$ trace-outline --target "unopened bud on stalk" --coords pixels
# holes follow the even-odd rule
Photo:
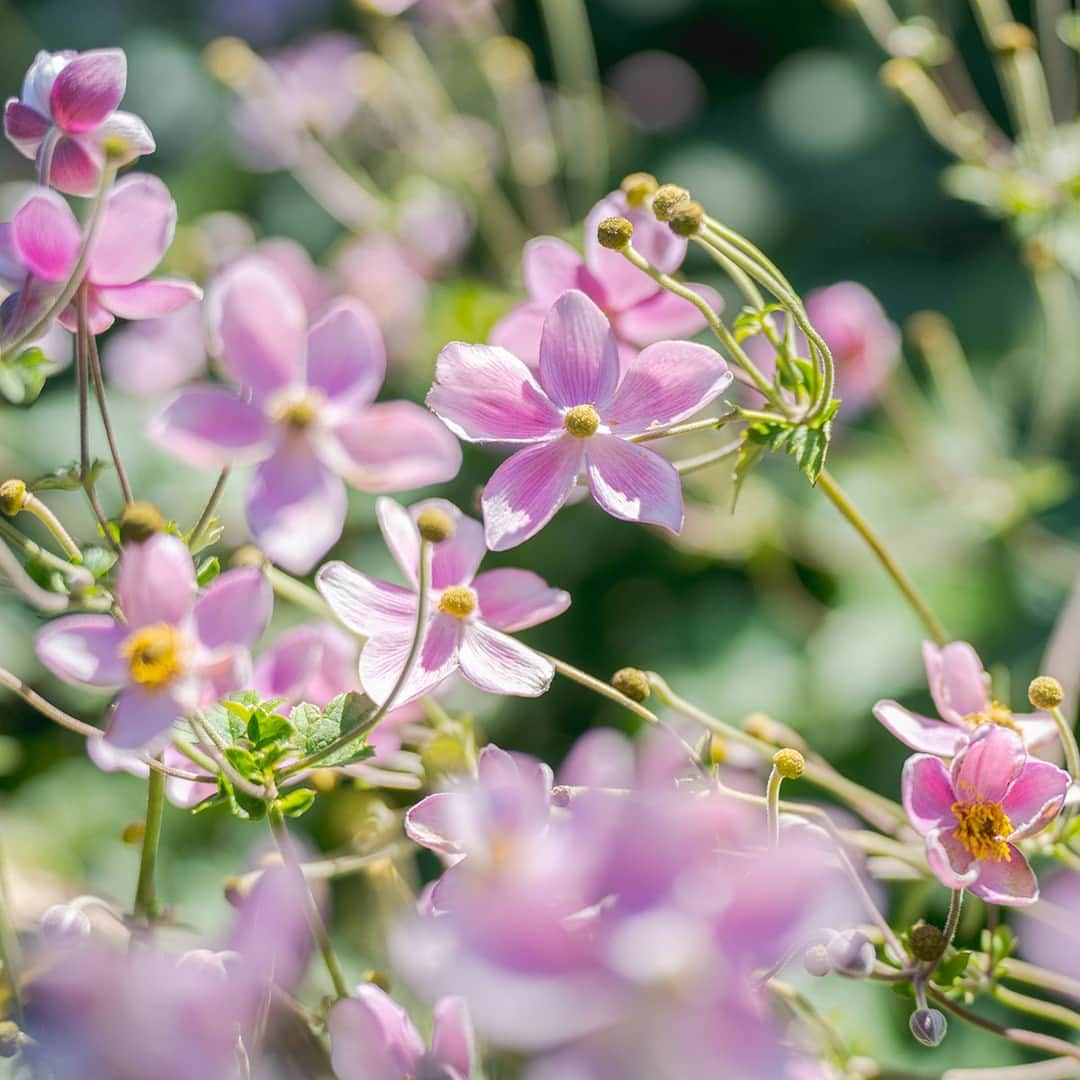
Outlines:
[[[918,1009],[912,1013],[909,1022],[909,1027],[914,1037],[921,1043],[929,1047],[936,1047],[942,1042],[947,1031],[947,1022],[943,1013],[939,1010],[932,1008]]]
[[[837,933],[831,938],[826,948],[828,959],[833,970],[852,977],[866,977],[872,972],[876,958],[876,951],[871,941],[859,930],[846,930]]]
[[[602,220],[597,227],[597,240],[605,248],[616,251],[624,250],[631,242],[634,230],[630,221],[622,217],[613,217]]]
[[[669,226],[678,236],[689,237],[695,235],[700,231],[705,213],[703,206],[694,200],[688,199],[676,205],[669,216]]]
[[[0,484],[0,512],[7,516],[12,517],[16,515],[24,508],[28,493],[26,483],[19,479],[9,479]]]
[[[611,685],[624,696],[639,704],[647,700],[651,692],[647,677],[641,670],[631,667],[625,667],[615,672],[611,679]]]
[[[239,38],[226,36],[214,40],[205,49],[204,58],[208,68],[214,78],[227,85],[235,85],[246,79],[251,71],[255,61],[255,55],[247,43]]]
[[[816,977],[823,977],[831,973],[832,967],[826,946],[820,943],[811,946],[806,949],[803,956],[803,966],[807,973]]]
[[[947,946],[943,932],[936,926],[921,922],[913,927],[909,935],[909,945],[913,956],[918,960],[929,963],[938,961]]]
[[[805,760],[802,754],[796,749],[788,747],[781,749],[774,754],[772,761],[779,775],[785,779],[792,780],[800,778],[805,770]]]
[[[71,904],[58,904],[47,909],[40,921],[39,928],[42,939],[50,946],[57,948],[72,948],[91,935],[91,921],[83,910]]]
[[[154,535],[165,530],[167,522],[156,506],[146,501],[135,501],[126,506],[120,518],[119,525],[122,541],[130,543],[142,543]]]
[[[1028,691],[1028,697],[1030,702],[1036,709],[1051,710],[1059,707],[1064,699],[1064,691],[1060,682],[1051,676],[1039,676],[1030,683]]]
[[[622,180],[620,187],[630,205],[634,207],[641,207],[647,198],[655,193],[658,189],[658,182],[654,176],[646,172],[636,172],[628,175]]]
[[[672,214],[676,207],[690,198],[689,192],[684,188],[671,184],[666,184],[658,188],[653,198],[652,207],[654,215],[659,221],[666,222],[670,221]]]
[[[1015,22],[1009,22],[1001,25],[994,29],[991,36],[992,45],[997,52],[1006,54],[1037,49],[1038,42],[1034,32],[1025,25]]]
[[[445,511],[432,507],[421,512],[417,519],[417,528],[422,538],[429,542],[437,544],[449,539],[454,535],[455,527],[453,519]]]

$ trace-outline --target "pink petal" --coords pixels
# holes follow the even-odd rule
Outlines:
[[[53,150],[48,179],[51,185],[58,190],[70,195],[89,197],[96,194],[100,185],[105,155],[98,146],[87,139],[71,136],[65,136],[58,140]]]
[[[116,748],[134,750],[143,749],[151,753],[155,752],[162,746],[172,726],[182,715],[182,710],[172,695],[165,691],[150,693],[133,686],[124,690],[118,697],[105,734],[106,740]]]
[[[472,584],[478,599],[478,613],[482,621],[502,631],[509,633],[528,628],[550,620],[561,614],[569,607],[571,600],[569,593],[549,586],[540,576],[530,571],[511,568],[502,568],[481,573]]]
[[[98,286],[130,285],[149,275],[158,265],[173,240],[178,210],[167,187],[158,177],[143,173],[133,173],[126,176],[117,182],[108,196],[100,231],[94,244],[88,269],[88,279]]]
[[[134,326],[126,327],[111,335],[105,347],[103,360],[109,381],[127,394],[144,397],[154,396],[175,390],[204,372],[206,365],[201,308],[197,305],[189,305],[175,313]]]
[[[410,401],[390,401],[362,408],[345,421],[336,424],[321,445],[320,452],[327,465],[357,489],[373,493],[396,492],[448,481],[458,474],[462,458],[460,445],[443,423],[422,407]]]
[[[36,54],[24,77],[22,88],[22,100],[29,107],[47,117],[50,113],[50,98],[52,87],[60,71],[78,55],[74,50],[64,50],[53,53],[41,49]]]
[[[56,619],[41,629],[35,639],[35,650],[39,659],[54,675],[65,681],[89,686],[108,687],[120,687],[128,681],[128,668],[120,654],[120,648],[128,633],[127,629],[110,616],[102,614],[77,614]]]
[[[309,331],[307,339],[307,384],[323,392],[330,401],[355,408],[370,404],[378,394],[386,374],[386,354],[379,328],[368,309],[355,300],[338,300]]]
[[[706,328],[706,319],[694,304],[665,290],[623,310],[612,318],[612,323],[618,337],[640,348],[661,340],[673,340],[692,337]],[[723,298],[712,288],[702,285],[694,285],[689,287],[699,295],[718,313],[723,310]]]
[[[1029,714],[1013,714],[1013,721],[1020,730],[1026,746],[1029,750],[1044,748],[1056,743],[1059,738],[1058,728],[1053,718],[1045,713],[1038,712]]]
[[[273,609],[273,590],[265,575],[256,567],[232,569],[215,579],[195,604],[193,614],[197,636],[205,647],[213,649],[228,645],[237,645],[251,649],[265,631]]]
[[[95,286],[97,301],[106,309],[118,317],[130,320],[152,319],[175,312],[202,298],[202,290],[192,282],[178,278],[156,278],[120,286]]]
[[[1024,855],[1010,844],[1010,860],[987,860],[977,864],[978,876],[968,887],[972,894],[989,903],[1004,906],[1023,906],[1035,903],[1039,897],[1038,882]]]
[[[248,523],[257,544],[270,559],[291,573],[306,573],[342,537],[347,507],[347,494],[344,486],[303,444],[283,446],[271,457],[258,466],[248,492],[247,507]]]
[[[440,352],[436,367],[436,383],[427,395],[427,404],[458,437],[475,442],[532,442],[562,428],[562,417],[522,361],[504,349],[489,346],[471,345],[455,342],[448,345]]]
[[[732,375],[723,359],[711,348],[687,342],[665,341],[647,347],[632,361],[602,419],[620,435],[636,434],[652,428],[673,424],[690,417],[721,394],[732,383]]]
[[[119,749],[102,737],[89,737],[86,742],[87,756],[101,771],[110,772],[123,771],[140,778],[146,778],[149,774],[150,768],[142,754],[136,751]]]
[[[572,290],[562,295],[549,310],[545,320],[540,346],[540,382],[545,392],[557,406],[568,407],[584,404],[594,404],[602,413],[615,391],[619,377],[619,360],[616,338],[605,315],[583,292]]]
[[[417,598],[415,592],[372,578],[336,560],[325,565],[316,574],[316,587],[341,622],[359,635],[367,637],[389,634],[411,634],[416,622]]]
[[[573,487],[585,455],[582,440],[566,435],[559,438],[520,450],[500,465],[485,486],[482,501],[486,541],[492,551],[505,550],[524,542],[542,529],[562,506]]]
[[[429,622],[419,654],[404,684],[394,698],[393,707],[397,708],[433,690],[456,670],[458,662],[458,647],[462,626],[460,621],[450,616],[438,614]],[[361,682],[371,699],[380,705],[388,700],[405,666],[415,633],[411,630],[372,637],[365,644],[361,653],[360,666]]]
[[[331,1057],[335,1075],[342,1080],[400,1080],[416,1073],[420,1059],[424,1052],[424,1043],[405,1011],[376,986],[369,984],[357,987],[352,997],[336,1002],[326,1020],[331,1042]]]
[[[466,1002],[462,997],[444,997],[436,1003],[433,1012],[432,1057],[440,1064],[454,1070],[463,1080],[471,1076],[476,1065],[476,1052],[474,1031]]]
[[[916,751],[951,758],[968,739],[965,731],[942,721],[925,717],[907,710],[896,702],[887,700],[876,703],[873,710],[875,717],[899,740]]]
[[[586,451],[589,485],[594,498],[610,514],[619,519],[660,525],[676,534],[681,530],[683,522],[683,500],[679,474],[671,463],[644,445],[630,443],[611,435],[596,435],[589,439]]]
[[[22,155],[32,160],[36,157],[39,148],[50,126],[49,120],[37,111],[23,104],[17,98],[11,98],[6,101],[4,112],[4,130],[7,137]]]
[[[264,459],[274,448],[274,429],[260,410],[228,388],[216,385],[202,385],[183,391],[162,407],[148,422],[147,433],[151,440],[163,450],[182,461],[197,467],[219,467],[252,464]]]
[[[955,889],[970,886],[980,874],[980,866],[963,845],[953,834],[953,826],[934,830],[926,835],[926,854],[928,863],[932,871],[945,886]]]
[[[114,161],[121,166],[128,164],[139,157],[153,153],[156,148],[154,137],[145,123],[140,117],[126,111],[116,111],[94,130],[93,137],[101,146],[109,141],[111,151],[116,154]],[[122,153],[118,148],[124,146]]]
[[[100,125],[118,106],[125,92],[127,75],[126,54],[120,49],[98,49],[81,53],[61,70],[52,86],[50,101],[53,118],[60,127],[71,132],[88,131]]]
[[[562,293],[569,290],[578,289],[592,296],[598,303],[602,302],[602,290],[586,269],[582,255],[565,241],[553,237],[541,236],[527,242],[523,251],[522,264],[523,282],[532,302],[545,310],[555,303]]]
[[[947,768],[938,757],[924,754],[918,754],[908,759],[904,765],[902,777],[902,795],[904,808],[914,828],[923,835],[936,829],[955,828],[955,815],[951,809],[957,800]]]
[[[213,352],[218,356],[227,375],[240,386],[251,388],[257,396],[265,396],[300,379],[306,352],[306,309],[295,290],[268,262],[249,256],[223,272],[209,289],[206,306]]]
[[[189,551],[179,537],[159,532],[144,542],[126,544],[120,559],[117,580],[117,595],[130,631],[157,622],[179,625],[191,610],[196,594],[195,571]]]
[[[1027,757],[1021,737],[1014,731],[997,725],[986,724],[976,729],[966,746],[958,753],[951,766],[952,781],[958,800],[965,802],[981,801],[1001,802],[1009,789],[1024,768]]]
[[[546,692],[554,676],[554,667],[547,659],[505,634],[479,621],[472,621],[466,624],[459,650],[459,661],[463,675],[476,686],[491,693],[536,697]]]
[[[476,520],[466,516],[454,505],[444,499],[429,499],[413,505],[407,510],[394,500],[384,497],[377,500],[376,507],[380,530],[389,549],[409,583],[416,586],[419,561],[420,539],[416,523],[420,514],[429,509],[438,510],[449,517],[454,526],[453,536],[432,547],[431,585],[440,590],[451,585],[470,584],[486,552],[482,526]]]
[[[1059,814],[1063,806],[1070,782],[1069,774],[1049,762],[1029,759],[1026,763],[1002,802],[1002,807],[1014,828],[1008,839],[1014,842],[1037,833]]]
[[[19,256],[15,249],[12,233],[12,226],[10,222],[0,222],[0,285],[5,291],[14,292],[22,286],[25,280],[26,272]]]
[[[205,651],[199,656],[195,671],[197,679],[195,704],[204,708],[210,707],[226,695],[250,686],[252,677],[252,665],[250,651],[245,647],[237,645],[224,645],[212,651]]]
[[[526,302],[516,306],[496,323],[488,336],[488,344],[506,350],[518,358],[536,375],[539,370],[539,352],[544,320],[548,310],[547,306]]]
[[[71,209],[65,200],[51,190],[41,189],[23,203],[13,217],[11,225],[11,240],[15,253],[29,272],[49,283],[65,282],[74,266],[82,243],[82,231]]]
[[[337,693],[360,689],[358,671],[359,645],[355,638],[331,623],[320,621],[301,625],[281,635],[270,649],[261,656],[255,667],[252,686],[267,698],[283,698],[291,704],[306,700],[323,708]]]
[[[922,648],[929,686],[934,702],[942,718],[952,723],[959,723],[968,715],[984,712],[990,707],[990,679],[973,647],[965,642],[953,642],[941,647],[926,641]]]
[[[98,335],[102,334],[115,323],[114,315],[99,303],[97,297],[97,290],[91,286],[88,291],[87,314],[87,323],[91,334]],[[73,333],[77,333],[78,319],[75,304],[71,303],[59,317],[58,322],[66,329]]]
[[[461,805],[463,794],[451,791],[432,794],[423,799],[408,810],[405,817],[405,832],[412,841],[428,849],[450,857],[466,854],[454,837],[464,809]]]

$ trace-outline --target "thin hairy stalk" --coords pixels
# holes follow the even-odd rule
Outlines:
[[[13,1014],[17,1023],[21,1026],[23,1022],[23,1000],[21,984],[22,956],[19,940],[12,918],[6,881],[5,864],[0,851],[0,957],[10,994]]]
[[[1074,782],[1080,782],[1080,748],[1078,748],[1075,731],[1066,718],[1059,705],[1049,710],[1054,719],[1057,726],[1064,753],[1067,768]]]
[[[316,590],[281,570],[263,558],[260,553],[257,561],[276,595],[310,612],[320,618],[337,623],[339,621],[328,604]]]
[[[659,725],[660,721],[656,714],[643,705],[626,696],[609,684],[551,655],[541,653],[554,667],[557,673],[618,704],[640,718],[653,725]]]
[[[626,441],[641,443],[703,431],[716,429],[740,418],[740,410],[733,409],[723,415],[675,425],[666,428],[645,431],[639,434],[629,436]]]
[[[1017,982],[1069,997],[1080,1003],[1080,979],[1047,970],[1034,964],[1011,957],[1006,957],[999,961],[997,966],[999,974],[1010,981]]]
[[[129,505],[134,501],[130,484],[124,468],[107,406],[107,397],[95,335],[88,331],[87,336],[89,367],[104,431],[125,503]]]
[[[88,405],[89,379],[89,355],[88,300],[85,288],[79,288],[77,305],[76,360],[80,453],[80,479],[84,492],[97,520],[102,533],[111,546],[118,550],[108,527],[108,521],[95,490],[90,460]]]
[[[771,769],[767,782],[766,795],[766,806],[770,847],[779,847],[780,839],[780,814],[779,810],[780,792],[783,780],[783,776],[774,763]]]
[[[71,561],[70,563],[57,560],[70,569],[72,564],[79,565],[83,560],[82,551],[52,510],[31,492],[27,491],[22,502],[21,512],[29,513],[43,523]]]
[[[230,466],[225,466],[221,471],[217,481],[198,519],[188,535],[188,547],[194,551],[198,550],[204,533],[208,528],[227,483],[231,470]]]
[[[224,754],[226,747],[224,743],[201,714],[197,713],[190,718],[191,725],[219,770],[225,775],[233,786],[253,799],[266,800],[269,794],[267,788],[255,784],[239,774],[228,761]]]
[[[133,912],[134,917],[141,930],[148,933],[154,921],[157,906],[155,882],[155,873],[162,826],[165,797],[165,775],[155,770],[150,772],[148,779],[147,800],[143,838]]]
[[[31,578],[22,565],[6,544],[0,541],[0,572],[6,576],[11,587],[23,597],[31,606],[46,614],[55,614],[67,610],[69,602],[66,595],[44,589]]]
[[[1080,1013],[1062,1005],[1023,994],[997,983],[992,990],[992,997],[1008,1007],[1072,1029],[1080,1032]]]
[[[837,1061],[846,1062],[850,1055],[845,1044],[836,1029],[825,1019],[804,994],[788,984],[772,976],[766,981],[765,986],[770,992],[788,1005],[796,1015],[818,1032],[829,1048],[831,1054]]]
[[[743,440],[739,438],[716,449],[691,458],[683,459],[673,462],[674,467],[682,477],[710,467],[728,459],[735,454],[742,448]]]
[[[343,878],[389,861],[407,856],[415,852],[415,847],[409,842],[401,841],[365,854],[349,854],[301,863],[299,867],[307,880],[329,881]],[[230,880],[230,886],[238,890],[240,895],[246,895],[266,871],[264,867]]]
[[[999,1067],[947,1069],[942,1075],[941,1080],[1075,1080],[1077,1067],[1074,1059],[1056,1057],[1029,1064]]]

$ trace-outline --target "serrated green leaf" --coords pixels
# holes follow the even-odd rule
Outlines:
[[[35,402],[40,394],[50,370],[50,365],[43,351],[38,346],[32,346],[20,352],[15,358],[4,357],[0,365],[0,392],[11,404],[21,407],[27,407]]]
[[[319,753],[345,733],[361,724],[367,713],[365,699],[355,693],[337,695],[322,711],[306,703],[295,707],[289,717],[296,732],[295,745],[303,757],[310,757]],[[322,763],[329,764],[332,759],[325,759]],[[335,761],[342,750],[333,755]]]
[[[298,788],[279,798],[276,802],[276,808],[285,816],[295,818],[302,815],[313,806],[317,796],[313,790],[306,788]]]
[[[218,775],[219,796],[215,798],[217,802],[224,800],[229,806],[230,810],[234,815],[243,820],[261,820],[266,814],[266,806],[265,802],[247,795],[243,792],[236,790],[231,781],[225,775]]]
[[[247,736],[256,747],[260,749],[271,746],[275,743],[288,739],[293,734],[293,729],[287,717],[261,706],[253,711],[247,725]]]
[[[96,546],[83,547],[83,558],[82,565],[96,578],[101,578],[114,566],[117,560],[117,554],[110,549]]]
[[[942,961],[938,966],[934,974],[934,982],[943,987],[948,987],[962,977],[966,971],[972,954],[967,950],[958,950],[955,954]]]
[[[828,425],[824,428],[811,428],[800,426],[794,430],[787,449],[790,454],[794,456],[801,471],[811,483],[815,485],[825,464],[829,441]]]
[[[30,491],[63,490],[79,490],[82,486],[79,463],[72,462],[32,481],[28,486]],[[98,459],[93,459],[88,468],[88,479],[96,483],[104,471],[110,467],[108,462]],[[113,539],[119,540],[118,529]]]
[[[338,750],[321,758],[318,763],[320,767],[338,767],[356,763],[371,758],[375,753],[375,748],[365,743],[366,736],[360,736],[359,738],[347,744]]]
[[[242,777],[254,783],[261,783],[264,779],[261,763],[253,753],[245,748],[237,746],[229,746],[223,752],[223,756],[230,766]]]
[[[206,710],[204,714],[205,720],[215,733],[227,744],[231,745],[245,737],[246,733],[247,716],[239,717],[225,707],[222,702]]]
[[[219,542],[224,532],[224,526],[219,519],[213,518],[203,530],[197,544],[191,547],[192,554],[196,555]],[[176,534],[188,542],[191,534],[182,534],[177,526]]]
[[[209,584],[220,574],[221,568],[220,561],[217,556],[211,556],[203,561],[199,566],[197,570],[197,583],[200,588],[204,588]]]

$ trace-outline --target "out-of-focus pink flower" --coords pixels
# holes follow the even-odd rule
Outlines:
[[[4,133],[22,155],[37,162],[40,170],[48,159],[48,174],[43,181],[71,195],[92,196],[99,186],[107,152],[119,166],[155,150],[154,139],[144,122],[134,114],[116,110],[126,90],[127,60],[121,49],[102,49],[79,53],[68,51],[55,53],[39,52],[24,78],[21,99],[11,98],[5,103]]]
[[[403,400],[373,404],[386,372],[382,340],[368,311],[352,301],[337,302],[308,330],[307,313],[299,295],[275,269],[254,256],[228,269],[214,284],[207,299],[212,348],[233,387],[206,384],[183,391],[150,421],[149,434],[163,449],[189,464],[208,468],[258,463],[247,501],[248,522],[257,543],[270,558],[292,572],[306,572],[341,537],[347,502],[345,483],[368,492],[400,491],[451,479],[461,466],[461,447],[421,406]]]
[[[105,738],[89,738],[87,742],[87,755],[99,769],[105,772],[123,771],[138,778],[146,778],[151,770],[142,751],[120,748]],[[190,809],[218,792],[218,784],[193,781],[167,774],[165,782],[166,797],[171,804],[184,809]],[[161,753],[161,761],[168,767],[194,773],[202,772],[200,767],[174,746],[166,745]]]
[[[40,631],[34,644],[39,658],[52,673],[67,682],[93,687],[121,688],[104,738],[120,749],[161,749],[174,722],[247,683],[251,672],[250,648],[261,635],[269,619],[273,603],[271,590],[260,570],[246,567],[222,575],[199,597],[191,555],[178,537],[159,533],[141,544],[127,544],[120,561],[116,591],[125,622],[104,614],[76,614],[55,619]]]
[[[160,318],[144,320],[123,328],[111,334],[104,349],[103,362],[109,381],[127,394],[143,397],[150,397],[173,391],[203,373],[206,365],[206,348],[201,305],[193,303]]]
[[[940,719],[926,717],[908,710],[891,700],[879,701],[874,707],[874,715],[884,726],[906,745],[918,751],[948,757],[957,753],[973,733],[989,724],[1018,730],[1028,748],[1038,748],[1054,742],[1058,737],[1055,721],[1047,713],[1015,714],[991,697],[991,679],[972,646],[965,642],[952,642],[942,647],[924,641],[923,654],[930,691]]]
[[[468,245],[473,229],[472,218],[461,201],[450,191],[436,185],[424,184],[408,194],[396,213],[395,231],[412,265],[427,278],[432,279],[445,267],[456,260]]]
[[[658,268],[671,274],[684,262],[688,241],[657,220],[647,209],[631,207],[622,192],[614,192],[600,201],[585,220],[585,258],[566,242],[552,237],[536,237],[526,245],[523,256],[523,279],[530,300],[518,305],[494,327],[488,341],[518,356],[535,373],[541,367],[542,335],[549,309],[566,290],[578,290],[586,294],[608,317],[618,345],[624,371],[640,349],[659,341],[693,336],[705,328],[705,319],[693,304],[666,291],[617,252],[602,248],[597,239],[597,225],[613,215],[627,218],[634,225],[634,247]],[[723,307],[718,293],[705,285],[692,287],[718,311]]]
[[[928,863],[941,882],[952,889],[965,888],[989,903],[1017,906],[1034,903],[1038,898],[1038,883],[1017,842],[1042,830],[1062,809],[1069,784],[1069,775],[1053,764],[1028,757],[1019,733],[990,724],[976,732],[947,768],[938,757],[927,754],[916,754],[905,763],[902,785],[903,803],[913,827],[925,838]]]
[[[431,1050],[426,1049],[422,1038],[406,1012],[377,986],[366,984],[358,987],[350,997],[337,1002],[330,1011],[327,1021],[331,1042],[333,1068],[339,1080],[411,1080],[416,1077],[437,1080],[470,1080],[476,1062],[474,1035],[466,1004],[460,997],[445,997],[434,1005]]]
[[[415,521],[424,510],[436,508],[454,521],[454,536],[436,545],[432,551],[428,618],[415,663],[393,704],[399,706],[433,690],[457,670],[480,689],[493,693],[536,697],[546,692],[555,671],[549,661],[508,635],[546,621],[564,612],[571,601],[567,592],[549,587],[539,576],[528,571],[505,568],[476,574],[486,550],[481,525],[444,500],[427,500],[407,509],[385,497],[377,503],[380,529],[410,587],[406,588],[373,579],[337,561],[321,567],[315,583],[339,619],[350,629],[367,638],[360,657],[360,680],[373,701],[386,702],[404,668],[417,629],[420,535]]]
[[[1021,912],[1013,924],[1018,936],[1019,952],[1025,959],[1050,971],[1055,971],[1074,977],[1080,969],[1080,872],[1060,870],[1045,877],[1042,883],[1038,917]]]
[[[485,487],[482,500],[487,543],[492,550],[505,550],[530,538],[549,522],[585,472],[593,498],[610,514],[620,519],[660,525],[677,534],[684,523],[680,476],[672,464],[648,447],[631,441],[633,436],[685,420],[722,393],[733,379],[723,359],[711,348],[687,342],[658,342],[645,349],[620,373],[617,340],[605,315],[586,295],[573,289],[559,296],[544,320],[538,379],[522,360],[500,347],[452,343],[442,350],[437,361],[436,382],[428,396],[428,405],[458,436],[475,443],[526,444],[499,467]]]

